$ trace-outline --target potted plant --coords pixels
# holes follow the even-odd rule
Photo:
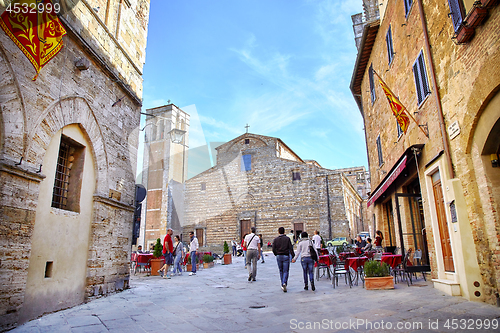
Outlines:
[[[224,245],[223,249],[224,255],[223,254],[224,261],[224,265],[227,265],[232,263],[232,256],[229,249],[229,245],[228,245],[227,241],[224,241]]]
[[[364,266],[365,280],[365,286],[367,290],[386,289],[394,289],[394,282],[392,277],[390,274],[390,269],[388,265],[377,260],[372,260],[366,262]]]
[[[209,268],[214,266],[213,260],[214,260],[213,256],[208,254],[205,254],[203,257],[203,267],[205,268]]]
[[[158,238],[156,243],[154,247],[153,255],[153,259],[150,260],[151,271],[151,275],[159,275],[158,270],[163,266],[164,260],[162,257],[163,255],[162,251],[163,249],[160,238]]]

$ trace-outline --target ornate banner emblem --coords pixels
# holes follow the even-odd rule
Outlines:
[[[410,123],[410,120],[405,110],[406,109],[399,100],[392,92],[389,88],[376,72],[375,72],[383,89],[385,93],[389,103],[392,111],[402,131],[406,134],[406,132]]]
[[[36,74],[33,80],[36,80],[41,69],[60,51],[63,46],[62,36],[67,34],[57,16],[61,9],[58,3],[54,5],[51,0],[14,0],[9,5],[6,10],[0,17],[0,26],[13,42],[17,45],[32,64],[36,70]]]

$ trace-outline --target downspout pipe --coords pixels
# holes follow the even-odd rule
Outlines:
[[[430,44],[427,29],[427,25],[425,20],[423,7],[422,0],[417,0],[418,4],[424,37],[424,44],[427,57],[429,61],[430,76],[434,87],[434,95],[438,112],[438,117],[442,139],[443,141],[443,147],[447,162],[449,174],[451,179],[455,178],[455,174],[450,153],[449,142],[445,125],[440,95],[436,79],[436,75],[434,69],[434,64],[432,54],[430,48]]]

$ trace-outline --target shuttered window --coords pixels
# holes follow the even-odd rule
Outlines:
[[[392,34],[391,27],[390,25],[388,31],[386,35],[386,39],[388,58],[388,62],[390,65],[392,61],[394,56],[394,52],[392,38]]]
[[[384,163],[383,159],[382,152],[381,142],[380,135],[379,135],[376,140],[377,150],[378,154],[379,166],[380,166]]]
[[[404,0],[405,10],[405,17],[409,15],[408,14],[411,8],[413,1],[411,0]]]
[[[372,104],[373,104],[376,98],[375,92],[374,75],[373,71],[373,67],[374,66],[370,65],[369,72],[369,82],[370,86],[371,98]]]
[[[448,0],[450,9],[450,12],[453,24],[454,29],[456,32],[459,28],[463,20],[463,12],[464,14],[463,6],[462,2],[459,0]]]
[[[417,95],[418,103],[419,107],[424,100],[426,96],[430,94],[430,91],[425,66],[424,57],[421,51],[415,62],[413,66],[413,71],[415,82],[416,89]]]

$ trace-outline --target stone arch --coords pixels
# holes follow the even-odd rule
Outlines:
[[[227,147],[226,152],[230,152],[234,145],[245,139],[249,139],[250,138],[255,140],[260,141],[262,142],[264,146],[266,146],[268,145],[267,142],[260,138],[256,136],[250,135],[247,134],[247,135],[238,140],[235,140],[232,144]]]
[[[0,75],[2,79],[0,81],[0,153],[8,155],[17,159],[25,156],[27,144],[26,125],[26,115],[24,102],[20,87],[6,52],[2,44],[0,42]]]
[[[252,194],[248,193],[244,193],[238,197],[237,202],[239,204],[243,203],[247,201],[252,201],[254,200],[254,196]]]
[[[96,178],[97,182],[96,193],[106,194],[108,189],[107,180],[108,161],[104,138],[98,121],[88,101],[84,97],[73,95],[63,97],[47,107],[47,108],[33,124],[38,124],[29,131],[28,136],[29,143],[27,148],[26,157],[26,161],[33,164],[38,165],[42,164],[43,157],[52,137],[62,128],[71,124],[79,124],[82,130],[91,144],[90,148],[94,157],[94,167],[96,171]]]

